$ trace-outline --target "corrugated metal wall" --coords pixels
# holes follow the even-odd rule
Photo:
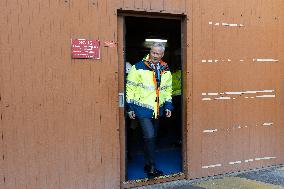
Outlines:
[[[239,1],[233,1],[195,0],[193,4],[193,67],[192,71],[193,83],[193,120],[192,125],[189,129],[189,174],[194,177],[198,177],[233,171],[282,163],[284,159],[283,147],[283,88],[284,84],[283,77],[283,58],[284,52],[283,39],[283,1],[279,0],[263,1],[258,0],[252,1],[243,0]]]
[[[71,60],[70,51],[71,47],[70,38],[98,39],[102,41],[116,41],[116,10],[109,8],[109,1],[77,1],[73,0],[33,1],[28,0],[18,1],[1,1],[1,70],[1,132],[3,136],[1,143],[1,188],[18,189],[27,188],[31,189],[56,188],[118,188],[120,183],[119,172],[120,168],[119,153],[119,145],[117,117],[117,69],[116,48],[101,47],[101,60]]]
[[[0,74],[1,116],[0,132],[1,136],[0,149],[1,156],[0,165],[0,188],[14,189],[33,188],[119,188],[120,178],[118,107],[117,103],[118,83],[117,48],[101,46],[101,60],[71,60],[70,55],[70,38],[98,39],[102,41],[117,41],[117,9],[182,14],[187,14],[187,65],[185,73],[187,112],[186,133],[188,172],[188,177],[193,178],[237,170],[279,163],[283,163],[284,155],[281,149],[283,145],[283,78],[284,27],[283,18],[284,4],[282,0],[243,0],[239,1],[227,0],[157,0],[153,1],[147,0],[84,0],[24,1],[6,0],[0,2],[1,18],[0,39],[1,61]]]

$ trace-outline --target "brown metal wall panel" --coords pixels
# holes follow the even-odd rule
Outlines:
[[[4,133],[4,127],[3,123],[4,124],[2,120],[3,113],[1,112],[3,112],[2,107],[3,106],[0,100],[0,117],[1,115],[0,124],[0,136],[1,134],[0,141],[0,171],[1,169],[0,176],[1,180],[0,181],[0,187],[3,188],[4,188],[5,180],[6,179],[4,173],[5,167],[4,163],[5,157],[5,150]],[[2,83],[1,81],[1,77],[0,79],[0,83]],[[0,94],[2,94],[1,92],[0,90]]]
[[[3,111],[3,119],[1,123],[1,132],[5,131],[4,152],[6,157],[3,164],[4,168],[3,174],[7,179],[3,188],[119,188],[119,141],[116,121],[117,97],[116,75],[117,61],[115,48],[104,47],[103,41],[115,41],[116,23],[115,10],[105,1],[42,1],[38,2],[24,1],[6,1],[1,8],[6,10],[7,16],[3,20],[6,24],[6,28],[1,27],[1,43],[6,45],[5,51],[1,51],[1,114]],[[101,60],[70,60],[70,38],[78,38],[97,39],[101,40]],[[1,148],[3,143],[1,138]]]
[[[133,9],[135,4],[135,1],[133,0],[123,0],[123,5],[124,9]]]
[[[123,9],[128,10],[135,10],[139,11],[144,10],[151,12],[156,12],[160,13],[161,12],[170,13],[174,13],[181,14],[185,12],[186,12],[186,4],[190,2],[191,1],[181,0],[178,1],[174,0],[157,0],[153,1],[149,0],[123,0]]]
[[[164,0],[156,0],[154,1],[150,1],[150,10],[154,10],[159,12],[164,10]]]
[[[118,61],[117,48],[105,47],[103,42],[108,41],[117,42],[117,9],[171,13],[178,14],[186,13],[186,30],[184,46],[186,65],[184,73],[185,83],[184,89],[185,113],[186,166],[188,179],[269,165],[283,163],[284,159],[284,151],[280,149],[284,144],[283,114],[284,70],[282,63],[284,58],[284,29],[283,14],[284,4],[282,0],[272,0],[268,1],[248,0],[235,1],[231,0],[177,1],[124,0],[116,1],[91,0],[81,1],[68,0],[31,2],[32,1],[1,1],[1,11],[4,16],[0,18],[5,27],[1,27],[1,62],[0,91],[1,117],[0,138],[0,156],[4,155],[0,163],[0,187],[9,189],[36,188],[119,188],[120,176],[119,113],[117,105],[118,79]],[[70,57],[70,38],[100,39],[101,43],[101,60],[75,60]],[[243,91],[263,91],[254,93],[219,95],[225,92],[245,92]],[[207,98],[215,99],[219,97],[232,97],[226,100],[203,100]],[[267,94],[276,97],[259,98],[255,96]],[[258,59],[274,59],[279,61],[258,61]],[[262,90],[274,90],[269,93]]]
[[[143,0],[134,0],[134,5],[135,9],[143,9]]]
[[[280,71],[281,73],[281,77],[278,84],[279,88],[278,93],[279,91],[279,101],[278,103],[279,105],[277,109],[278,111],[278,120],[280,124],[278,132],[279,133],[278,136],[279,137],[277,141],[280,145],[278,144],[280,148],[279,149],[284,145],[283,135],[284,133],[283,124],[284,126],[284,120],[282,115],[284,115],[284,108],[282,108],[284,104],[283,101],[284,100],[283,95],[283,81],[284,83],[283,76],[283,72],[284,68],[282,63]],[[284,23],[283,19],[279,19],[284,17],[284,11],[280,11],[277,18],[278,18],[279,22],[279,34],[278,33],[279,50],[278,48],[279,59],[283,61],[284,57],[283,48],[284,50],[284,36],[280,34],[284,32]],[[284,161],[284,151],[282,150],[280,150],[281,157],[281,161]],[[278,10],[283,10],[284,6],[284,4],[280,4],[282,5],[279,5]]]
[[[143,0],[143,8],[146,10],[150,10],[150,8],[151,0]]]
[[[284,131],[283,127],[284,123],[283,114],[284,116],[284,108],[282,108],[284,104],[284,87],[283,82],[284,84],[284,79],[283,75],[284,67],[282,63],[280,70],[279,68],[280,74],[280,79],[277,85],[278,87],[279,99],[277,109],[277,119],[279,123],[280,123],[278,128],[277,143],[278,149],[280,149],[280,151],[279,153],[281,158],[281,162],[283,162],[284,160],[284,151],[282,150],[281,150],[284,143],[283,137]],[[277,18],[279,23],[278,26],[279,32],[277,36],[278,36],[278,41],[279,47],[277,50],[277,51],[280,61],[281,59],[283,63],[284,57],[284,52],[283,54],[284,44],[284,36],[280,34],[284,32],[284,20],[280,18],[284,18],[284,11],[282,11],[284,7],[284,3],[280,4],[282,5],[278,5],[278,13],[276,17]]]
[[[5,142],[4,140],[6,136],[4,135],[5,131],[4,129],[5,129],[4,125],[3,118],[4,107],[2,99],[3,95],[3,88],[1,87],[3,82],[2,71],[2,66],[4,57],[4,53],[1,53],[0,56],[0,171],[0,188],[4,188],[5,182],[5,176],[4,172],[5,168],[5,161],[4,163],[5,157],[5,149],[6,151],[5,145],[6,147]],[[2,25],[6,25],[6,22],[8,22],[4,19],[7,19],[8,12],[6,9],[4,12],[3,10],[3,14],[2,18],[0,18]],[[3,40],[1,36],[0,39],[0,50],[3,52],[5,52],[4,48],[2,48],[3,44]],[[4,2],[0,2],[0,7],[5,6],[5,4]],[[2,29],[0,29],[0,32],[2,32]]]
[[[277,109],[279,109],[279,87],[281,59],[278,55],[279,44],[279,22],[275,17],[282,12],[278,7],[283,7],[283,1],[272,1],[267,5],[258,1],[243,1],[239,2],[229,1],[209,1],[194,1],[193,6],[195,8],[193,16],[193,43],[194,47],[193,58],[193,127],[199,127],[192,129],[196,144],[191,147],[196,149],[195,153],[199,150],[201,154],[192,154],[191,162],[196,162],[195,165],[191,165],[194,177],[217,174],[234,170],[240,170],[274,164],[283,161],[279,148],[279,129],[281,121]],[[266,94],[260,92],[244,95],[219,95],[227,91],[259,91],[273,89],[271,96],[275,94],[275,98],[257,98],[256,96]],[[229,100],[212,100],[222,96],[232,98]],[[278,62],[266,61],[259,61],[255,59],[272,59],[279,60]],[[207,93],[218,93],[216,97]],[[196,137],[201,135],[196,132],[202,133],[200,138]],[[266,126],[270,122],[272,126]],[[207,100],[201,98],[212,98]],[[202,93],[206,93],[203,97]]]
[[[175,12],[179,14],[186,12],[186,0],[182,0],[178,1],[174,0],[164,0],[164,10],[167,10],[171,12]]]
[[[192,178],[201,176],[200,171],[200,167],[202,159],[201,154],[202,145],[201,138],[201,126],[198,120],[201,119],[205,119],[205,114],[197,114],[199,106],[195,106],[196,104],[196,97],[198,93],[194,91],[195,87],[195,77],[196,73],[201,72],[196,65],[199,61],[200,54],[202,53],[200,47],[194,44],[200,44],[202,40],[199,32],[195,32],[201,30],[201,24],[199,24],[198,20],[201,16],[201,2],[196,0],[196,1],[193,0],[191,6],[187,7],[192,11],[192,15],[188,18],[191,22],[191,25],[187,27],[187,34],[190,45],[192,48],[192,57],[187,57],[187,64],[191,65],[192,70],[187,70],[190,72],[191,84],[192,88],[187,90],[187,92],[191,92],[192,96],[191,97],[191,102],[190,106],[192,107],[192,114],[186,117],[192,117],[192,124],[187,127],[189,133],[188,140],[190,142],[188,145],[188,157],[187,161],[190,162],[189,165],[188,175]],[[206,75],[204,75],[204,79],[206,79]]]

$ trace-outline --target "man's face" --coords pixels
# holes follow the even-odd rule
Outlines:
[[[153,63],[156,63],[160,61],[164,54],[163,50],[159,47],[153,47],[150,51],[150,58]]]

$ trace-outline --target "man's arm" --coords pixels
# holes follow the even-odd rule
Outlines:
[[[133,103],[135,100],[135,98],[137,90],[137,72],[135,66],[132,66],[130,71],[127,77],[126,88],[126,95],[127,109],[126,107],[129,116],[131,119],[135,119],[135,113],[133,107]]]

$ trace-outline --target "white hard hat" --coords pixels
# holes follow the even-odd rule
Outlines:
[[[128,74],[129,73],[132,66],[129,62],[126,62],[125,67],[125,72]]]

